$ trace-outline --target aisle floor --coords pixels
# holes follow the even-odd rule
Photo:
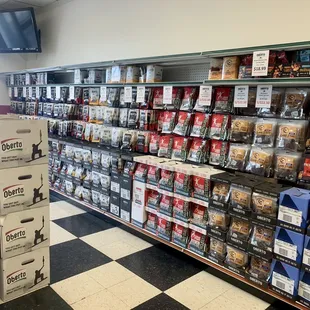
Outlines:
[[[236,310],[243,309],[251,310],[288,308],[287,306],[227,276],[220,274],[213,269],[175,250],[141,235],[127,227],[107,218],[98,218],[78,207],[71,200],[64,200],[51,196],[51,222],[51,286],[10,302],[0,305],[0,310],[53,309],[57,310],[68,309],[82,310],[87,308],[92,309],[118,310],[127,309],[173,310],[184,309],[232,309]],[[258,296],[257,298],[243,289],[245,289]]]

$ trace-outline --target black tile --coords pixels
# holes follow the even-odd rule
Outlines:
[[[0,310],[59,310],[67,310],[72,309],[52,288],[47,287],[34,292],[11,301],[0,305]]]
[[[167,295],[163,293],[162,293],[134,308],[132,309],[135,310],[159,310],[157,309],[164,310],[184,310],[189,309],[183,305]]]
[[[268,310],[278,310],[282,309],[289,310],[294,310],[298,309],[286,303],[279,300],[278,300],[274,302],[271,305],[265,309]]]
[[[191,259],[183,254],[164,245],[161,244],[144,250],[140,251],[117,260],[120,264],[159,289],[164,291],[194,275],[203,270],[205,266],[197,260]]]
[[[115,227],[111,221],[97,218],[97,217],[87,213],[83,213],[78,215],[67,217],[60,219],[54,220],[55,223],[68,231],[77,237],[81,237],[101,231]]]
[[[112,260],[108,257],[79,239],[74,240],[58,244],[50,247],[51,263],[51,284],[62,280],[67,278],[89,270],[96,267],[106,264]]]

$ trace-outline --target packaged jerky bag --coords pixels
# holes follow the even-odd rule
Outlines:
[[[194,137],[205,138],[207,137],[209,127],[211,116],[210,114],[200,113],[196,113],[195,112],[193,125],[190,136]]]
[[[275,119],[258,119],[255,125],[253,145],[263,147],[273,147],[276,135],[277,129],[277,120]]]
[[[172,216],[173,202],[173,197],[168,196],[163,194],[160,199],[159,206],[159,212],[168,216]]]
[[[188,155],[187,160],[191,162],[198,163],[205,163],[208,161],[209,147],[209,141],[203,140],[198,138],[194,138],[191,144],[191,146]]]
[[[165,136],[160,136],[159,141],[158,153],[158,157],[160,157],[171,158],[172,152],[173,143],[174,137],[171,135],[167,135]]]
[[[152,213],[148,212],[147,219],[145,226],[145,230],[146,229],[154,233],[156,233],[157,228],[157,224],[158,220],[157,215],[156,215]]]
[[[145,109],[152,109],[153,107],[154,88],[145,88],[145,94],[144,101],[140,103],[140,108]]]
[[[210,245],[209,254],[214,257],[223,261],[226,255],[226,243],[212,237],[210,239]]]
[[[246,267],[248,264],[248,254],[245,252],[241,250],[235,248],[231,246],[227,246],[227,254],[225,262],[230,266],[241,269]]]
[[[161,193],[160,195],[157,191],[151,190],[148,191],[147,206],[150,208],[158,210],[156,209],[158,209],[161,197]]]
[[[251,202],[252,190],[249,188],[241,186],[236,185],[238,184],[233,184],[232,186],[231,184],[230,204],[231,207],[244,210],[251,210]]]
[[[212,190],[212,194],[211,198],[216,201],[224,203],[227,203],[229,199],[230,195],[230,184],[228,183],[218,182],[214,182],[213,188]]]
[[[230,115],[217,114],[213,114],[211,120],[210,128],[209,131],[209,135],[208,135],[210,139],[220,140],[224,140],[227,138],[229,129],[231,124],[231,119]]]
[[[190,202],[174,197],[173,202],[173,217],[180,220],[187,222],[189,220],[190,214]]]
[[[233,110],[234,90],[233,88],[225,87],[220,87],[215,89],[215,96],[214,107],[213,112],[220,113],[231,113]]]
[[[191,251],[197,252],[201,255],[203,255],[205,251],[206,245],[207,236],[205,235],[193,230],[191,230],[188,245],[188,249],[193,250]]]
[[[191,170],[187,170],[189,171],[186,173],[181,172],[177,171],[175,172],[174,185],[174,192],[178,194],[183,195],[188,197],[191,196],[192,190],[192,179]]]
[[[129,130],[125,132],[124,132],[123,136],[121,149],[129,151],[134,151],[136,146],[137,140],[137,132],[133,130]]]
[[[192,115],[191,113],[183,112],[179,112],[178,115],[177,123],[174,129],[173,128],[173,133],[178,134],[176,135],[186,136],[189,134],[189,130],[191,125]]]
[[[142,153],[148,153],[148,149],[149,143],[150,133],[148,132],[138,132],[137,137],[136,151]]]
[[[137,168],[135,172],[134,177],[135,179],[140,181],[142,182],[146,182],[147,175],[148,171],[148,165],[146,165],[148,164],[138,163]]]
[[[225,164],[228,153],[229,147],[229,143],[225,141],[215,140],[211,140],[210,149],[209,160],[209,164],[215,165],[224,166]]]
[[[159,150],[159,144],[160,136],[156,133],[150,133],[150,138],[149,149],[149,153],[153,155],[157,155]]]
[[[271,262],[264,260],[255,256],[252,256],[250,260],[250,266],[248,272],[249,274],[255,278],[265,281],[268,281],[271,271]]]
[[[275,167],[274,178],[284,180],[288,181],[295,182],[298,174],[298,170],[300,165],[302,153],[283,151],[277,151],[275,157]]]
[[[128,113],[128,127],[132,129],[134,129],[138,128],[139,114],[139,110],[137,109],[130,109]]]
[[[149,130],[150,115],[151,111],[149,110],[139,110],[139,130]]]
[[[199,89],[196,87],[185,87],[184,90],[184,97],[183,97],[181,105],[180,110],[187,111],[192,111],[195,105],[196,101],[198,97]]]
[[[268,108],[259,108],[258,110],[258,114],[259,116],[268,118],[269,117],[276,117],[280,115],[280,111],[284,95],[284,89],[280,89],[274,88],[272,89],[271,106]]]
[[[189,148],[190,144],[190,140],[188,138],[182,137],[174,137],[173,140],[173,144],[172,148],[171,159],[183,161],[186,161]]]
[[[112,129],[111,127],[107,127],[103,126],[101,127],[100,136],[100,144],[103,145],[109,146],[111,145],[112,137]]]
[[[162,111],[157,111],[158,117],[157,130],[158,132],[162,132],[163,125],[164,119],[164,113],[166,112]]]
[[[250,172],[250,173],[262,176],[269,177],[271,173],[272,163],[273,163],[274,149],[272,148],[261,148],[253,146],[250,153],[249,160],[246,167],[246,172]]]
[[[246,166],[249,154],[251,147],[250,145],[242,144],[230,144],[230,147],[225,167],[231,169],[240,171],[244,171],[244,170]]]
[[[162,127],[162,133],[172,133],[175,126],[176,120],[176,112],[166,111],[164,113],[164,117]]]
[[[191,223],[198,226],[205,228],[206,228],[208,220],[208,215],[207,208],[203,206],[197,204],[193,204],[192,207],[192,214]]]
[[[204,177],[196,175],[194,175],[192,176],[193,182],[193,197],[204,201],[208,201],[210,194],[210,180]]]
[[[152,185],[157,186],[160,179],[161,171],[161,169],[155,166],[149,165],[148,165],[147,182],[148,183]]]
[[[181,87],[173,87],[172,94],[172,99],[171,104],[165,104],[165,109],[170,110],[179,110],[180,108],[184,93],[184,89]]]
[[[186,247],[188,239],[189,233],[189,229],[181,225],[173,223],[172,236],[172,242],[173,242],[183,247]]]
[[[109,107],[119,107],[120,103],[120,97],[121,89],[119,88],[109,88],[108,96],[107,101]]]
[[[250,226],[250,221],[248,221],[233,217],[231,221],[228,233],[229,236],[236,239],[244,241],[248,241],[250,233],[251,225]]]
[[[159,88],[154,88],[153,106],[153,109],[162,109],[164,108],[163,101],[163,87],[157,87]]]
[[[310,157],[308,153],[304,158],[303,157],[301,163],[302,161],[301,167],[299,171],[298,177],[298,181],[301,183],[310,183]]]
[[[254,125],[255,127],[256,118],[249,117],[235,116],[233,118],[232,116],[230,135],[230,141],[236,142],[251,143],[252,143],[253,137]]]
[[[170,241],[171,237],[172,227],[172,222],[169,221],[165,219],[158,216],[157,234],[157,236],[158,236],[165,239],[166,240]]]
[[[255,192],[252,195],[252,207],[254,212],[261,215],[266,215],[270,217],[276,218],[277,217],[278,209],[278,203],[277,198],[259,193]]]
[[[273,251],[274,235],[274,230],[269,229],[261,226],[255,225],[253,229],[250,241],[251,244],[267,251],[271,252]]]
[[[213,228],[219,229],[223,231],[226,231],[228,227],[229,223],[229,215],[223,211],[218,210],[216,209],[208,208],[208,225]]]
[[[173,191],[174,183],[174,172],[169,170],[161,169],[161,177],[158,183],[159,188],[163,189],[164,190]]]
[[[126,128],[128,125],[128,119],[129,109],[125,108],[121,108],[120,110],[119,119],[119,126],[122,127]]]

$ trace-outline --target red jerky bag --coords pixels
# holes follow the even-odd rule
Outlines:
[[[160,136],[156,133],[151,133],[150,135],[149,152],[154,155],[157,155],[158,154],[159,146],[159,142]]]
[[[155,109],[163,109],[163,87],[154,88],[153,107]]]
[[[234,92],[234,88],[225,87],[215,88],[215,93],[214,112],[231,113],[233,109]]]
[[[197,137],[204,138],[207,136],[208,130],[210,124],[210,120],[211,118],[209,114],[201,113],[195,113],[194,120],[194,122],[191,133],[190,135],[193,137]]]
[[[210,153],[209,158],[209,162],[210,164],[224,166],[225,162],[228,152],[229,147],[229,143],[224,141],[215,140],[211,140]]]
[[[184,111],[189,111],[193,110],[194,107],[198,96],[199,91],[197,87],[185,87],[184,90],[184,97],[182,101],[181,107],[180,109]]]
[[[191,113],[183,112],[179,112],[178,117],[177,123],[173,131],[173,133],[183,136],[184,136],[188,135],[191,123],[192,118],[192,114]]]
[[[159,142],[158,157],[160,157],[171,158],[173,143],[173,136],[171,135],[167,135],[165,136],[160,136]]]
[[[164,114],[164,116],[162,128],[162,133],[172,133],[173,130],[175,126],[176,118],[176,112],[169,111],[165,111]]]
[[[189,141],[189,139],[184,137],[174,137],[173,142],[173,144],[171,158],[175,160],[179,160],[184,161],[186,160],[190,144]]]
[[[209,134],[209,138],[212,139],[220,140],[224,140],[227,138],[228,134],[228,129],[230,128],[231,120],[230,122],[231,118],[230,115],[217,114],[213,114],[212,116]]]

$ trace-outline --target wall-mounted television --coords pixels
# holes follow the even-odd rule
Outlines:
[[[38,32],[33,8],[22,8],[24,9],[4,10],[0,10],[0,53],[36,53],[41,52],[40,36]]]

